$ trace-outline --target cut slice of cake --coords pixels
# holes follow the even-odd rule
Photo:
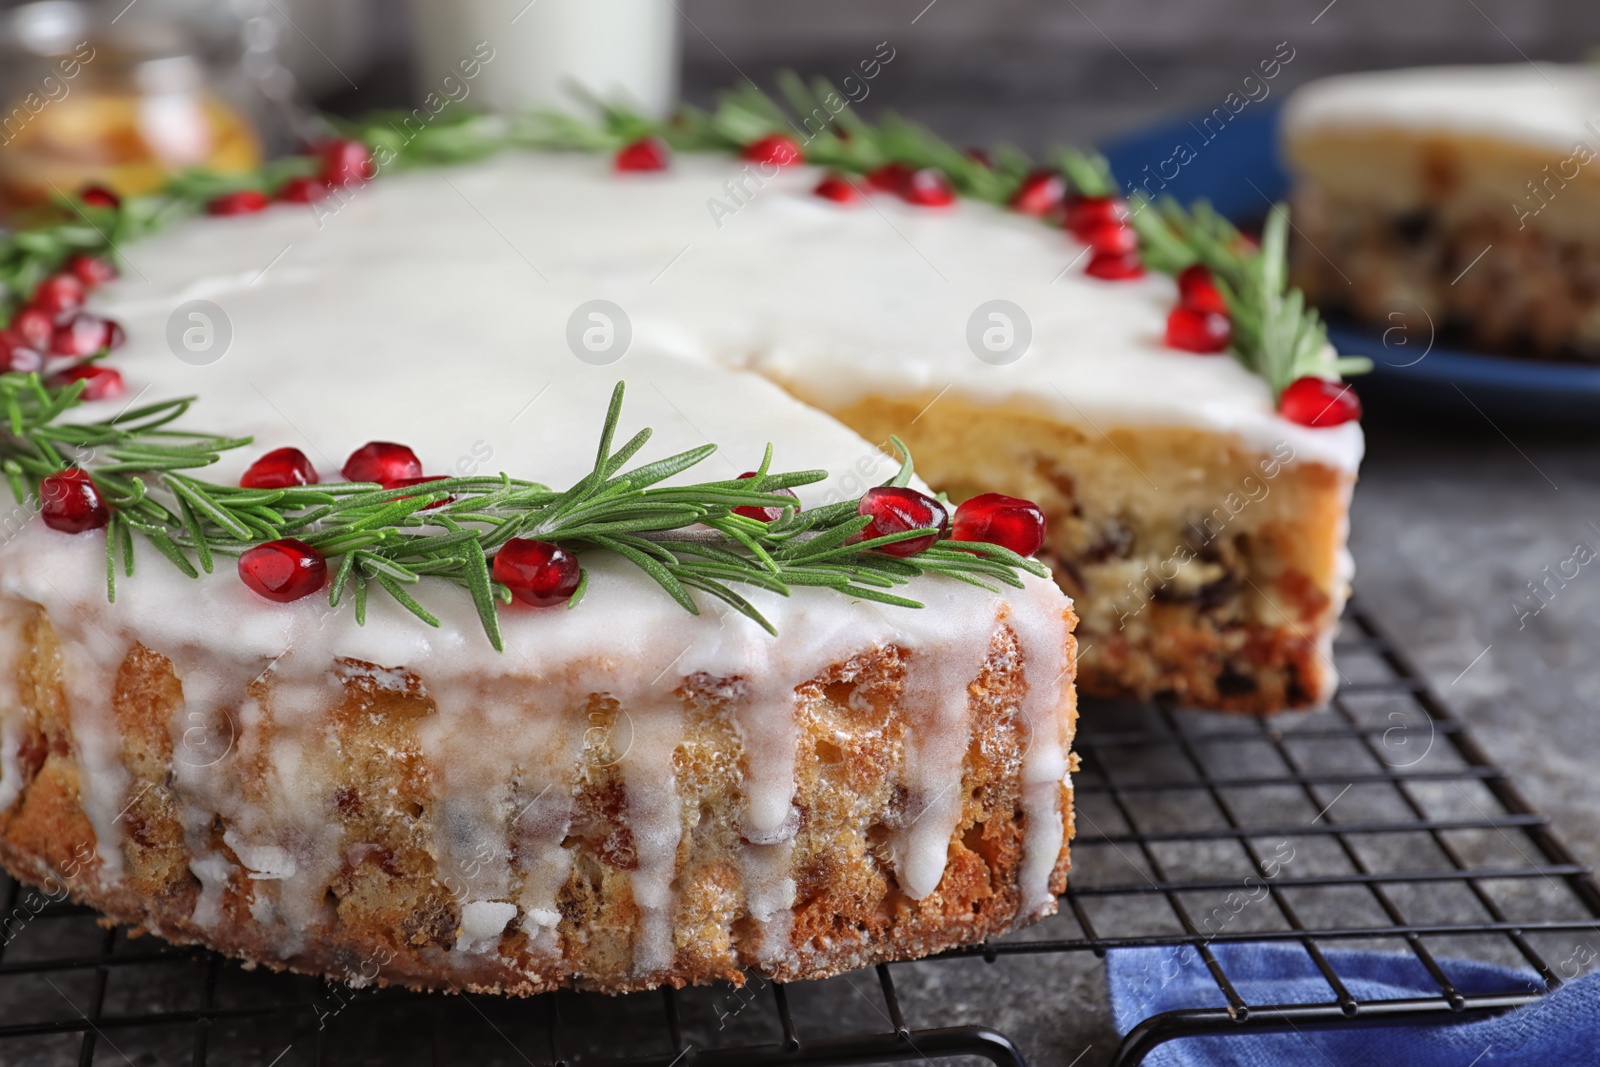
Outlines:
[[[1344,75],[1308,84],[1292,97],[1283,114],[1284,152],[1294,175],[1296,220],[1304,239],[1295,247],[1295,278],[1321,307],[1346,310],[1381,330],[1404,325],[1412,338],[1452,335],[1500,353],[1600,359],[1600,126],[1600,71],[1591,66],[1515,63],[1502,66],[1426,68]]]

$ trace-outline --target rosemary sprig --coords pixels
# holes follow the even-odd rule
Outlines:
[[[1287,209],[1277,204],[1266,220],[1259,249],[1204,201],[1188,210],[1169,197],[1154,201],[1139,196],[1132,203],[1130,222],[1140,234],[1145,260],[1153,268],[1173,275],[1198,262],[1209,268],[1228,305],[1234,329],[1233,353],[1242,365],[1268,382],[1275,397],[1291,382],[1302,376],[1333,377],[1369,372],[1371,361],[1360,357],[1337,357],[1328,343],[1326,327],[1316,310],[1307,306],[1302,292],[1287,285],[1287,239],[1289,222]]]
[[[511,602],[510,590],[491,579],[488,557],[513,536],[555,541],[583,557],[605,551],[635,564],[690,613],[700,613],[696,592],[714,597],[775,634],[775,628],[736,587],[748,586],[786,595],[797,585],[830,588],[854,598],[914,608],[922,604],[891,591],[923,575],[942,575],[988,588],[1022,585],[1019,570],[1046,577],[1044,566],[993,545],[940,543],[910,561],[873,551],[926,532],[915,531],[855,541],[869,523],[853,501],[800,513],[780,490],[825,480],[826,471],[772,472],[770,445],[755,477],[684,485],[661,484],[701,463],[716,450],[711,444],[624,470],[652,435],[646,428],[614,448],[624,395],[622,383],[614,389],[591,472],[563,492],[505,475],[449,478],[403,489],[345,482],[267,491],[222,485],[193,474],[251,441],[178,429],[194,398],[157,402],[96,423],[63,419],[81,403],[82,383],[54,390],[33,374],[0,373],[0,403],[9,424],[0,439],[0,467],[19,502],[38,500],[40,479],[72,463],[90,471],[114,515],[106,536],[108,597],[114,600],[116,574],[134,574],[135,533],[189,578],[213,571],[216,557],[235,557],[260,542],[295,536],[338,563],[328,591],[332,608],[353,594],[359,620],[374,587],[431,626],[440,622],[419,598],[425,578],[440,579],[467,590],[493,647],[503,648],[497,604]],[[743,506],[783,507],[782,517],[769,524],[733,513]],[[892,483],[912,477],[909,453]]]

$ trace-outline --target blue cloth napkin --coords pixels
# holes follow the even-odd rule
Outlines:
[[[1278,1034],[1239,1032],[1225,1035],[1178,1039],[1159,1046],[1144,1060],[1147,1067],[1279,1067],[1286,1064],[1310,1064],[1316,1067],[1392,1067],[1494,1067],[1600,1063],[1600,970],[1567,983],[1531,1005],[1493,1018],[1459,1024],[1346,1028]],[[1106,959],[1111,1004],[1117,1029],[1122,1035],[1146,1018],[1168,1010],[1226,1006],[1226,1001],[1197,951],[1191,948],[1159,947],[1109,950]],[[1210,947],[1247,1005],[1331,1002],[1335,996],[1303,947],[1273,943],[1223,943]],[[1326,949],[1328,963],[1354,997],[1361,1001],[1439,995],[1439,987],[1414,955]],[[1535,973],[1462,960],[1440,960],[1440,967],[1463,994],[1503,994],[1544,989]],[[1594,951],[1579,946],[1570,971],[1595,958]]]

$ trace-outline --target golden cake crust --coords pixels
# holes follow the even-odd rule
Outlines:
[[[648,842],[634,840],[618,765],[619,721],[635,712],[598,693],[576,709],[552,709],[579,738],[583,756],[557,784],[572,800],[562,848],[572,857],[550,937],[539,942],[511,922],[482,948],[464,952],[463,887],[474,874],[445,861],[448,801],[421,735],[436,710],[419,678],[370,664],[340,663],[342,699],[322,710],[314,745],[275,722],[273,682],[265,671],[229,710],[226,771],[237,783],[242,811],[271,823],[286,743],[333,836],[315,927],[291,947],[271,920],[283,871],[243,850],[237,828],[217,814],[197,825],[178,767],[194,738],[182,718],[183,690],[167,657],[136,644],[121,661],[112,698],[119,767],[129,775],[124,808],[116,820],[121,871],[112,877],[83,800],[84,738],[74,735],[57,632],[42,609],[33,608],[23,625],[15,707],[0,709],[20,735],[16,800],[0,814],[0,861],[25,882],[66,886],[74,898],[120,922],[261,964],[364,983],[526,995],[564,987],[616,991],[726,979],[738,983],[749,970],[780,980],[822,977],[876,962],[920,956],[1001,933],[1054,907],[1026,914],[1017,883],[1026,845],[1023,762],[1027,745],[1049,729],[1069,740],[1076,712],[1070,684],[1048,724],[1023,721],[1024,654],[1010,625],[996,627],[980,672],[966,683],[971,727],[961,764],[961,805],[943,874],[933,892],[914,900],[900,887],[889,852],[906,821],[905,738],[919,712],[906,704],[906,650],[877,648],[835,665],[796,689],[796,833],[784,864],[796,886],[783,951],[764,946],[747,901],[751,842],[741,841],[737,818],[747,767],[731,708],[743,682],[736,678],[686,677],[673,696],[684,725],[670,758],[683,832],[675,853],[670,963],[641,973],[635,964],[643,922],[630,879]],[[478,842],[481,856],[504,858],[516,879],[536,873],[524,840],[513,833],[507,840]],[[207,887],[195,868],[210,853],[229,858],[225,883]],[[1052,894],[1063,890],[1070,858],[1063,839],[1048,882]],[[1058,811],[1071,838],[1070,785],[1061,783]],[[1074,646],[1069,608],[1064,655],[1070,680]]]

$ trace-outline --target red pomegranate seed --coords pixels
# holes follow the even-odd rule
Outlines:
[[[386,488],[396,488],[407,480],[422,477],[422,463],[409,447],[397,443],[374,441],[366,444],[351,454],[342,468],[342,476],[349,482],[375,482]]]
[[[857,188],[848,178],[836,173],[829,173],[822,178],[813,190],[815,195],[843,204],[853,204],[861,198]]]
[[[967,158],[987,168],[992,170],[994,165],[992,158],[987,150],[981,147],[972,146],[965,149],[963,153]]]
[[[16,331],[9,328],[0,330],[0,371],[23,373],[30,373],[38,371],[43,368],[45,361],[44,353],[32,346]]]
[[[76,310],[83,305],[86,293],[84,283],[72,273],[57,273],[44,278],[35,289],[27,305],[54,318]]]
[[[1165,330],[1165,343],[1168,347],[1196,353],[1206,354],[1223,352],[1231,342],[1232,331],[1230,319],[1225,314],[1188,306],[1180,306],[1168,314]]]
[[[302,176],[289,178],[278,190],[276,196],[279,201],[295,203],[311,203],[321,200],[329,194],[329,185],[319,178]]]
[[[100,257],[79,254],[72,257],[66,262],[66,269],[81,282],[85,288],[93,288],[117,278],[119,273],[115,265],[108,260]]]
[[[255,489],[281,489],[318,483],[318,476],[307,456],[298,448],[286,447],[270,451],[257,459],[248,467],[240,480],[241,487]]]
[[[784,509],[779,506],[767,506],[752,505],[733,508],[731,513],[769,523],[782,517]],[[788,488],[779,488],[765,491],[798,500],[796,494]],[[738,476],[740,480],[754,478],[757,472],[745,472]],[[794,506],[796,511],[800,511],[798,502]]]
[[[52,375],[49,384],[56,387],[64,387],[76,381],[86,382],[81,398],[87,401],[114,399],[125,395],[126,389],[122,376],[116,369],[93,363],[75,365]]]
[[[1024,557],[1036,554],[1045,542],[1046,522],[1042,511],[1031,501],[997,493],[987,493],[972,498],[958,506],[953,520],[951,538],[958,541],[974,541],[1000,545]]]
[[[1080,237],[1098,253],[1125,254],[1135,252],[1139,249],[1139,241],[1137,233],[1133,228],[1122,222],[1108,222],[1091,228]]]
[[[1228,314],[1226,301],[1215,284],[1211,271],[1202,264],[1194,264],[1181,271],[1177,278],[1181,305],[1191,308]]]
[[[91,355],[120,346],[126,338],[121,326],[112,321],[89,313],[79,313],[53,330],[49,351],[51,355],[58,356],[79,357]]]
[[[206,209],[209,214],[215,216],[233,216],[259,212],[266,208],[270,202],[266,195],[257,190],[243,189],[220,195],[208,202]]]
[[[87,206],[116,209],[120,207],[121,201],[119,196],[107,187],[97,184],[91,184],[83,187],[78,194],[82,203]]]
[[[1008,204],[1013,210],[1032,216],[1041,217],[1050,213],[1062,203],[1066,192],[1065,180],[1060,174],[1049,170],[1035,170],[1026,175]]]
[[[880,551],[896,557],[910,557],[921,553],[938,541],[948,527],[948,516],[944,507],[936,500],[914,489],[898,487],[879,486],[867,491],[858,503],[858,514],[871,517],[872,521],[859,536],[862,541],[916,529],[929,529],[927,536],[909,539],[884,546]]]
[[[1312,427],[1330,427],[1360,419],[1362,411],[1358,396],[1347,383],[1308,376],[1296,379],[1285,388],[1279,399],[1279,412],[1289,421]]]
[[[329,140],[320,146],[318,152],[321,164],[319,176],[325,185],[338,187],[363,184],[376,176],[376,168],[371,152],[364,143],[356,140]]]
[[[658,138],[647,137],[626,145],[617,152],[614,161],[614,170],[621,172],[645,172],[665,170],[668,166],[669,156],[667,148]]]
[[[289,603],[316,592],[322,588],[327,578],[327,566],[325,558],[318,550],[298,539],[284,538],[255,545],[241,554],[238,560],[238,572],[245,585],[258,595],[277,603]]]
[[[517,600],[536,607],[556,606],[569,600],[576,591],[581,579],[581,568],[576,557],[557,544],[529,539],[513,538],[504,545],[492,559],[492,577],[507,586]]]
[[[1124,253],[1095,251],[1091,256],[1085,269],[1087,274],[1105,280],[1128,280],[1140,277],[1144,274],[1144,264],[1137,251]]]
[[[1079,197],[1067,200],[1065,214],[1065,228],[1083,240],[1087,240],[1085,235],[1094,228],[1103,224],[1122,222],[1127,216],[1126,204],[1119,199],[1110,197]]]
[[[784,166],[803,162],[803,154],[797,142],[790,137],[780,134],[774,134],[751,143],[742,151],[742,158],[747,160]]]
[[[75,534],[104,527],[109,523],[109,510],[91,476],[81,468],[69,467],[46,476],[40,484],[41,517],[47,526],[58,531]]]
[[[956,198],[955,192],[949,181],[941,171],[933,168],[924,168],[914,172],[900,191],[902,197],[909,203],[924,206],[945,206],[954,202]]]
[[[447,476],[438,475],[436,476],[422,476],[401,478],[385,486],[385,488],[400,488],[419,485],[444,480]],[[429,510],[450,504],[456,499],[454,495],[449,495],[425,506],[422,510]],[[407,496],[396,498],[401,500],[412,499],[412,497]]]
[[[36,308],[24,308],[15,314],[7,328],[13,331],[30,347],[42,352],[49,349],[55,329],[54,317]]]
[[[889,163],[869,171],[865,176],[869,187],[875,190],[899,193],[907,187],[914,172],[911,167],[903,163]]]

